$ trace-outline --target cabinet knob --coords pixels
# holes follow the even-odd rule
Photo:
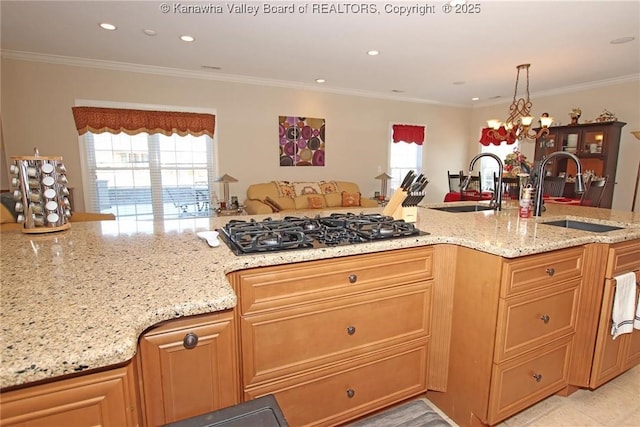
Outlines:
[[[349,282],[353,284],[354,283],[357,281],[357,275],[355,274],[350,274],[348,277]]]
[[[353,398],[355,395],[355,390],[354,390],[350,388],[349,388],[346,393],[347,393],[347,397],[349,398]]]
[[[543,315],[539,318],[546,324],[548,324],[550,320],[550,316],[548,315]]]
[[[192,349],[196,347],[198,343],[198,338],[197,334],[191,332],[186,334],[183,340],[183,346],[187,349]]]
[[[354,335],[356,331],[356,328],[354,326],[351,326],[347,327],[347,333],[350,335]]]
[[[550,267],[546,269],[546,273],[550,276],[553,276],[555,273],[555,269],[552,267]]]
[[[533,375],[533,379],[534,378],[536,382],[540,382],[542,379],[542,374],[534,373]]]

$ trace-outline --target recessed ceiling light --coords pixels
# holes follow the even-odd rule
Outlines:
[[[193,36],[185,35],[181,35],[180,38],[183,41],[187,42],[191,42],[195,41],[195,38]]]
[[[475,101],[477,101],[481,98],[477,97],[474,97],[470,100]]]
[[[117,28],[116,26],[110,23],[104,22],[102,23],[100,23],[99,26],[103,29],[111,31],[116,30]]]
[[[155,30],[149,29],[145,29],[144,28],[143,33],[149,36],[153,36],[157,35],[157,32]]]
[[[380,52],[376,50],[371,50],[366,53],[370,56],[374,56],[379,55]]]
[[[623,37],[611,40],[610,43],[611,44],[622,44],[630,42],[634,40],[635,40],[635,38],[630,36],[626,36],[628,37]]]
[[[495,96],[490,97],[488,98],[492,100],[501,98],[501,97],[500,95],[497,95]]]
[[[325,83],[325,79],[324,79],[319,78],[315,80],[317,83]]]

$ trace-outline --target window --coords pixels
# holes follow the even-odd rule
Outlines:
[[[493,177],[495,172],[496,177],[499,169],[497,162],[493,159],[485,157],[485,158],[480,159],[480,163],[482,182],[482,189],[486,191],[493,191],[494,187]],[[519,149],[518,143],[513,144],[509,144],[505,141],[498,145],[490,144],[487,146],[482,145],[482,153],[492,153],[498,156],[503,162],[507,155]]]
[[[139,131],[143,128],[126,132],[101,132],[90,125],[80,138],[82,169],[83,173],[85,210],[94,212],[113,213],[119,218],[128,217],[135,219],[167,218],[185,216],[208,216],[210,212],[210,196],[215,198],[217,172],[216,163],[217,155],[213,138],[209,134],[193,135],[187,132],[182,136],[172,130],[162,133]],[[76,118],[76,126],[80,121]]]
[[[393,125],[390,145],[389,158],[389,172],[391,176],[389,198],[400,185],[402,180],[411,169],[420,175],[422,168],[422,152],[423,142],[425,138],[425,126],[401,125]]]

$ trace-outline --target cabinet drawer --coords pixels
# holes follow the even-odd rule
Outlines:
[[[495,358],[497,363],[533,349],[558,338],[575,332],[579,293],[580,278],[565,282],[561,285],[531,294],[520,295],[500,301],[498,312],[498,327],[496,339]]]
[[[515,359],[494,366],[492,377],[489,404],[489,413],[487,422],[493,425],[555,393],[568,385],[569,358],[571,351],[571,337],[565,337],[538,350],[534,351]]]
[[[251,316],[241,319],[244,386],[249,386],[279,377],[297,373],[328,363],[333,363],[371,351],[410,340],[428,336],[430,327],[431,281],[393,288],[347,298],[343,300],[320,303],[257,316]]]
[[[291,380],[253,389],[247,391],[245,397],[251,399],[267,394],[274,393],[290,426],[335,425],[360,416],[426,391],[426,383],[428,352],[428,343],[422,340],[354,360],[347,364],[335,365],[328,369]]]
[[[583,268],[583,247],[562,250],[505,261],[502,276],[502,282],[501,297],[505,297],[551,285],[564,280],[581,277]]]
[[[610,246],[606,274],[606,278],[612,278],[617,275],[627,272],[640,270],[640,240],[636,240],[632,241],[615,244]]]
[[[433,249],[428,247],[398,250],[387,252],[330,259],[283,266],[265,267],[247,270],[237,273],[239,286],[241,315],[247,315],[303,303],[340,296],[429,279],[433,277]]]

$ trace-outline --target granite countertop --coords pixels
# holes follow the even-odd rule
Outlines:
[[[455,244],[510,258],[594,242],[614,243],[622,240],[640,239],[640,216],[633,213],[572,206],[550,205],[542,218],[519,219],[514,205],[499,212],[450,213],[419,207],[417,228],[430,234],[409,238],[321,249],[301,250],[268,254],[236,256],[223,244],[213,249],[195,235],[197,231],[217,229],[233,217],[190,218],[162,221],[113,221],[74,223],[68,231],[27,235],[15,229],[0,232],[1,300],[1,345],[0,388],[6,388],[125,362],[135,355],[139,335],[148,328],[164,320],[233,308],[238,301],[224,274],[246,268],[289,263],[433,244]],[[626,229],[601,234],[542,225],[540,220],[589,218],[593,222],[626,226]],[[316,216],[317,211],[302,211],[295,215]],[[381,208],[371,208],[364,212],[381,212]],[[265,216],[252,216],[258,221]]]

